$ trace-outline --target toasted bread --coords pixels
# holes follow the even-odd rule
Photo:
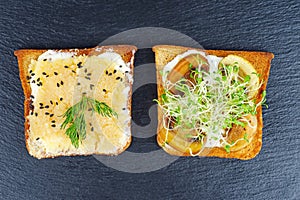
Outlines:
[[[162,80],[161,70],[178,55],[182,54],[189,50],[194,50],[205,51],[206,54],[213,55],[220,57],[225,57],[231,54],[239,56],[249,61],[254,67],[257,73],[261,74],[260,79],[263,83],[259,90],[256,98],[257,98],[259,102],[262,98],[262,91],[266,89],[267,81],[268,79],[271,61],[274,56],[272,53],[265,52],[243,51],[212,50],[205,50],[186,47],[176,46],[163,45],[153,46],[153,50],[155,53],[155,58],[157,74],[157,84],[158,100],[161,100],[161,96],[164,91]],[[230,158],[235,158],[243,160],[247,160],[255,157],[260,151],[262,144],[262,131],[263,125],[262,112],[262,108],[260,105],[257,109],[256,119],[257,117],[257,128],[254,137],[246,147],[237,151],[227,153],[223,148],[216,147],[210,148],[205,147],[201,154],[199,156],[215,157]],[[186,152],[180,151],[180,148],[171,145],[165,142],[166,134],[166,130],[163,125],[163,116],[162,109],[158,106],[158,117],[157,140],[158,144],[168,153],[172,155],[183,156],[191,156],[190,152]]]
[[[14,52],[18,59],[20,77],[25,97],[24,106],[25,128],[25,136],[26,146],[29,154],[37,158],[51,158],[59,156],[92,155],[90,154],[112,155],[116,155],[122,152],[130,145],[131,141],[130,125],[131,123],[131,101],[134,52],[138,49],[134,46],[124,45],[114,45],[83,49],[76,49],[54,50],[38,50],[26,49],[18,50]],[[99,82],[106,79],[105,85],[110,85],[121,79],[121,86],[127,87],[126,93],[121,98],[123,113],[120,120],[102,117],[96,117],[96,123],[100,123],[100,129],[92,126],[91,121],[87,127],[92,130],[87,132],[86,137],[77,148],[73,146],[69,138],[60,127],[63,120],[62,116],[66,109],[77,101],[75,97],[71,97],[77,92],[75,86],[81,72],[81,76],[89,70],[89,67],[95,67],[90,69],[96,71],[92,76],[101,70],[101,75],[96,85],[89,85],[95,88],[93,95],[100,101],[104,101],[114,109],[120,110],[119,105],[112,105],[112,99],[119,91],[106,91]],[[114,127],[120,127],[122,122],[122,129],[118,130],[116,134],[113,130],[110,134],[106,123],[110,123],[109,126]],[[37,93],[40,99],[47,99],[48,94],[50,100],[46,102],[38,102],[37,97],[33,96],[33,92]],[[104,70],[115,69],[111,76],[105,76]],[[62,56],[57,59],[51,57],[51,54],[60,55],[73,55],[66,58]],[[91,58],[95,60],[89,60],[90,66],[85,66],[85,61]],[[61,97],[54,89],[57,83],[57,90],[61,91]],[[98,55],[114,55],[114,59],[108,57]],[[122,66],[127,69],[126,73],[120,70]],[[48,91],[41,89],[48,84]],[[90,80],[90,74],[84,77]],[[60,71],[58,71],[53,73],[54,68]],[[56,83],[59,76],[61,81]],[[107,65],[102,64],[104,59]],[[66,66],[66,61],[71,64]],[[46,107],[48,112],[44,114]],[[72,92],[69,96],[68,90]],[[97,122],[100,118],[102,122]],[[116,78],[117,74],[121,77]],[[37,88],[34,84],[38,84]],[[36,88],[32,88],[33,84]],[[38,70],[35,73],[34,69]],[[49,79],[47,83],[47,76]],[[100,63],[98,67],[97,63]],[[118,63],[124,63],[124,65]],[[50,99],[56,99],[55,101]]]

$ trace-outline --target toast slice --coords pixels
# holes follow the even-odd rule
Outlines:
[[[190,50],[204,51],[206,55],[214,55],[218,57],[225,57],[229,55],[235,55],[243,58],[250,62],[254,67],[257,73],[261,75],[258,79],[263,80],[263,82],[256,97],[258,101],[262,100],[262,93],[266,88],[271,62],[274,56],[272,53],[264,52],[238,51],[216,50],[205,50],[179,46],[160,45],[152,47],[155,54],[155,58],[157,74],[157,84],[158,100],[161,101],[161,96],[164,92],[163,80],[161,72],[167,64],[175,60],[178,55],[182,55],[186,52]],[[257,122],[257,127],[255,132],[253,138],[245,148],[235,151],[226,152],[223,147],[205,147],[199,155],[200,156],[214,157],[231,158],[235,158],[243,160],[247,160],[255,157],[260,151],[262,144],[262,130],[263,126],[262,111],[262,106],[257,107],[257,114],[255,115]],[[185,149],[180,149],[180,145],[186,145],[182,138],[176,136],[176,132],[170,135],[167,134],[163,124],[163,113],[162,108],[158,107],[158,117],[157,140],[158,144],[169,154],[179,156],[191,156],[191,153],[183,150]],[[193,143],[188,143],[189,147],[197,149],[197,144]],[[174,141],[173,145],[166,140],[168,138]]]
[[[44,158],[51,158],[59,156],[92,155],[90,154],[113,155],[117,155],[124,151],[131,144],[131,100],[133,77],[133,65],[134,55],[137,49],[135,46],[123,45],[114,45],[83,49],[49,50],[38,50],[26,49],[18,50],[14,52],[18,59],[20,77],[25,97],[24,106],[25,128],[25,134],[26,146],[29,154],[39,159]],[[74,119],[66,123],[64,129],[62,126],[68,115],[64,115],[69,108],[75,108],[75,104],[84,99],[93,99],[93,101],[85,101],[86,108],[69,113]],[[98,113],[96,105],[100,105],[100,109],[104,112],[108,112],[105,108],[115,113],[113,116],[111,113],[107,115]],[[81,119],[76,131],[70,129],[72,122],[74,126],[76,119]],[[84,127],[81,132],[75,132],[79,130],[78,127]],[[83,114],[76,116],[76,112]],[[71,131],[73,135],[67,133],[67,131]],[[78,116],[84,116],[80,118]]]

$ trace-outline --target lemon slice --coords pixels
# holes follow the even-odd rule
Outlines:
[[[186,138],[184,138],[185,136],[180,133],[181,132],[171,130],[167,131],[167,130],[163,128],[159,130],[158,136],[158,140],[160,144],[164,144],[165,142],[170,146],[178,151],[184,155],[188,155],[192,152],[194,154],[198,153],[202,148],[203,147],[200,141],[190,141]]]
[[[208,63],[207,59],[203,56],[199,54],[191,54],[181,59],[174,67],[170,72],[167,77],[167,79],[173,83],[177,82],[178,81],[182,78],[190,79],[190,75],[191,69],[195,69],[196,68],[201,67],[202,70],[208,71],[209,69]],[[175,88],[171,88],[170,91],[174,93],[178,93],[177,92]]]
[[[125,145],[128,140],[129,136],[125,134],[128,124],[128,118],[129,113],[122,109],[127,108],[127,103],[124,99],[128,98],[128,94],[122,92],[125,91],[127,84],[125,80],[125,75],[120,69],[118,63],[110,63],[107,68],[103,71],[95,87],[95,92],[94,96],[104,102],[108,105],[115,111],[118,113],[118,117],[107,118],[100,115],[96,115],[98,124],[101,127],[101,131],[103,135],[114,147],[119,148]]]
[[[248,93],[249,98],[251,99],[255,97],[258,91],[259,83],[259,79],[257,75],[256,75],[257,73],[253,65],[247,60],[239,56],[233,55],[228,55],[228,56],[224,58],[219,62],[225,65],[233,65],[237,63],[237,64],[239,67],[239,75],[244,78],[245,76],[249,75],[250,77],[249,86],[250,89]]]

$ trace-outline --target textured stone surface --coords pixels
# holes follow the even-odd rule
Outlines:
[[[111,4],[102,2],[96,3],[92,1],[19,1],[9,0],[0,2],[0,114],[1,133],[0,138],[0,199],[106,199],[183,199],[300,199],[300,75],[299,71],[300,39],[300,8],[299,1],[273,1],[269,0],[253,3],[234,0],[221,2],[180,1],[172,3],[165,1],[151,3],[139,1],[130,3],[122,2]],[[17,61],[12,52],[20,48],[65,48],[94,46],[111,35],[134,27],[157,26],[176,30],[188,35],[208,49],[258,50],[274,52],[275,56],[272,64],[267,91],[269,109],[264,110],[263,146],[259,155],[253,160],[245,161],[211,158],[181,158],[169,166],[158,171],[142,174],[131,174],[117,171],[106,167],[92,157],[66,157],[44,160],[37,160],[29,156],[25,148],[23,130],[23,94],[18,75]],[[148,121],[141,102],[135,99],[133,114],[138,123],[145,125]],[[154,137],[142,140],[136,139],[131,149],[145,148],[150,149],[157,148]],[[149,86],[149,90],[142,95],[136,94],[137,98],[151,99],[155,93],[155,87]],[[153,55],[149,53],[149,56],[142,56],[137,60],[144,59]]]

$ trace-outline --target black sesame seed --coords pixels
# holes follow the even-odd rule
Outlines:
[[[51,100],[50,101],[50,102],[53,106],[53,101]]]
[[[30,70],[29,73],[32,73],[32,70]]]
[[[80,62],[77,64],[78,68],[82,68],[84,66],[80,65],[83,63],[81,62]]]
[[[106,72],[106,75],[108,75],[108,71],[106,70],[105,74]]]
[[[85,78],[88,80],[91,80],[90,77],[86,76]]]
[[[78,85],[80,85],[79,81],[77,84]]]
[[[40,109],[41,109],[45,108],[41,106]]]
[[[58,105],[58,102],[56,102],[56,105]]]
[[[31,76],[34,76],[35,74],[36,73],[31,73]]]
[[[49,105],[46,105],[45,108],[49,108]]]
[[[43,106],[43,103],[39,103],[40,106]]]
[[[46,72],[42,72],[43,75],[47,75]]]
[[[106,92],[108,90],[104,89],[103,88],[103,92]]]
[[[35,83],[35,80],[33,80],[32,83]]]
[[[47,59],[43,59],[43,61],[47,61]]]
[[[64,99],[61,97],[60,100],[61,101]]]
[[[53,127],[56,127],[56,125],[54,124],[50,125]]]
[[[129,71],[125,71],[125,73],[129,73]]]
[[[40,83],[37,83],[37,86],[40,86]]]
[[[37,137],[36,140],[37,141],[41,138]]]
[[[89,122],[89,125],[92,126],[92,124],[93,123]]]
[[[92,90],[94,86],[93,84],[90,84],[90,89]]]
[[[29,80],[32,78],[30,76],[26,76],[26,79]]]
[[[55,123],[55,120],[50,121],[53,123]]]
[[[45,115],[49,115],[51,113],[45,112]]]
[[[64,68],[68,68],[68,66],[64,66]]]
[[[56,72],[54,72],[54,75],[58,75],[58,73]]]
[[[49,75],[46,75],[46,77],[49,77]]]
[[[91,131],[94,131],[94,129],[95,128],[91,127]]]
[[[87,69],[85,69],[84,72],[87,73]]]
[[[122,65],[118,66],[121,68],[122,68]]]
[[[114,75],[117,71],[115,70],[113,71]]]
[[[120,81],[123,81],[122,77],[121,79],[120,77]]]
[[[112,74],[113,73],[109,73],[108,76],[111,76]]]
[[[60,85],[61,84],[57,83],[57,87],[60,87]]]
[[[53,117],[54,115],[55,114],[50,114],[50,117]]]
[[[40,86],[42,86],[42,82],[40,82]]]
[[[35,113],[31,112],[30,115],[33,115]]]
[[[85,95],[88,93],[84,92],[81,94]]]
[[[32,95],[30,95],[30,98],[34,99],[34,96]]]
[[[35,116],[38,116],[38,113],[35,113]]]
[[[88,73],[87,76],[91,76],[91,73]]]
[[[117,77],[116,80],[122,79],[121,78],[121,77]]]
[[[76,73],[76,71],[74,70],[71,71],[74,73]]]
[[[62,86],[64,83],[62,80],[61,82],[60,82]]]
[[[37,81],[38,83],[40,80],[40,78],[38,78]]]
[[[122,108],[122,110],[126,110],[126,108]]]

